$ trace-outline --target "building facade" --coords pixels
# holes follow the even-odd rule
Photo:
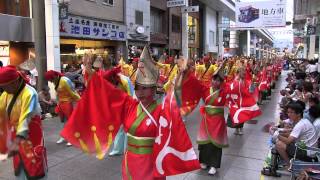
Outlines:
[[[213,57],[218,58],[223,57],[225,51],[225,47],[224,40],[230,39],[230,33],[224,32],[228,27],[224,27],[223,20],[224,17],[234,21],[235,15],[235,4],[233,1],[229,0],[222,1],[218,0],[200,0],[204,7],[202,12],[203,14],[202,22],[204,22],[202,31],[203,37],[202,46],[203,44],[203,54],[207,54]]]
[[[134,1],[130,0],[126,0],[125,9],[126,9],[125,13],[127,30],[127,34],[128,46],[129,54],[135,50],[138,49],[142,50],[145,45],[150,41],[150,0],[136,0]]]
[[[274,54],[273,49],[273,44],[274,38],[270,32],[268,30],[264,29],[257,29],[255,30],[242,30],[238,31],[239,37],[239,48],[238,55],[242,55],[247,56],[254,57],[258,59],[267,58],[269,58]]]
[[[153,52],[153,54],[159,58],[164,52],[168,53],[169,47],[168,42],[169,44],[169,9],[168,9],[166,4],[167,0],[151,0],[150,6],[150,32],[151,30],[150,37],[150,46]]]
[[[17,65],[30,58],[34,58],[34,39],[32,31],[32,8],[31,1],[27,0],[14,1],[10,0],[0,0],[0,22],[2,25],[0,28],[0,59],[4,65],[10,64]]]
[[[203,48],[204,40],[203,30],[204,28],[204,18],[205,12],[204,14],[205,5],[201,2],[198,0],[189,0],[189,6],[199,6],[199,11],[197,12],[188,13],[188,48],[189,58],[191,58],[195,59],[202,56],[204,53],[204,46]]]
[[[320,18],[320,1],[316,0],[294,0],[294,18],[293,22],[294,36],[294,42],[298,51],[301,51],[296,54],[302,54],[298,57],[312,59],[319,58],[320,51],[319,44],[320,46],[320,41],[319,37],[320,31],[319,32],[320,26],[319,20]]]
[[[52,0],[46,0],[47,4],[46,14],[48,13],[47,17],[51,18],[59,15],[59,7],[62,3],[68,7],[67,18],[57,20],[52,18],[48,20],[47,29],[55,29],[47,32],[47,52],[49,64],[47,68],[56,69],[62,65],[56,62],[60,61],[64,64],[73,63],[80,60],[82,55],[88,50],[101,55],[110,54],[118,59],[118,54],[124,54],[125,58],[137,49],[142,49],[145,44],[149,43],[153,54],[159,58],[165,51],[170,55],[176,55],[182,52],[182,7],[177,7],[167,8],[167,0],[122,0],[118,1],[106,0],[59,0],[60,5]],[[199,6],[199,12],[188,13],[187,23],[188,29],[188,49],[189,57],[194,58],[200,57],[206,54],[216,57],[224,54],[224,46],[228,48],[230,37],[228,32],[218,26],[223,22],[222,17],[234,18],[234,3],[231,1],[226,1],[214,0],[214,2],[207,0],[188,0],[189,6]],[[56,32],[58,28],[58,38]]]
[[[168,16],[169,22],[169,54],[171,55],[175,55],[180,53],[182,49],[182,17],[181,8],[179,7],[172,7],[174,8],[169,8],[169,18]]]
[[[97,55],[106,56],[110,56],[119,60],[119,56],[126,51],[127,29],[124,22],[125,18],[124,14],[125,4],[124,0],[113,1],[105,0],[70,0],[66,5],[68,8],[68,14],[66,18],[59,20],[60,43],[61,63],[68,64],[76,63],[80,61],[85,52],[91,52]]]

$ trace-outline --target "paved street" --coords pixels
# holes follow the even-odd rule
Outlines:
[[[233,129],[228,129],[230,147],[223,151],[223,158],[222,167],[214,177],[210,176],[204,171],[197,171],[177,176],[166,178],[170,180],[210,180],[214,179],[233,180],[261,180],[263,179],[270,180],[274,178],[265,177],[261,177],[260,173],[268,148],[267,142],[268,138],[268,134],[262,131],[262,127],[266,124],[275,120],[278,115],[277,108],[277,103],[279,99],[279,88],[285,85],[283,75],[273,93],[271,102],[266,102],[262,105],[263,113],[257,124],[245,124],[244,136],[237,136],[233,135]],[[94,157],[86,155],[76,149],[62,145],[55,145],[58,135],[59,123],[57,118],[49,119],[44,121],[45,134],[48,153],[49,172],[48,177],[49,180],[116,180],[121,179],[121,161],[122,157],[109,157],[101,162]],[[187,118],[186,126],[196,149],[195,140],[200,116],[198,111]],[[5,163],[0,163],[0,179],[14,179],[10,161]],[[284,176],[278,180],[289,179],[289,176]]]

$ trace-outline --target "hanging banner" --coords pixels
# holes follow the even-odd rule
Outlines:
[[[67,19],[64,19],[60,20],[60,36],[71,37],[87,38],[96,39],[101,39],[101,40],[105,39],[110,40],[125,41],[127,37],[126,34],[126,26],[118,23],[111,22],[100,20],[96,20],[78,16],[70,15],[69,15]]]
[[[247,2],[237,2],[235,3],[236,7],[236,23],[234,28],[246,29],[259,28],[285,27],[286,25],[286,0],[271,0],[267,1]]]

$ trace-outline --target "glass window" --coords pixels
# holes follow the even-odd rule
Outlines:
[[[31,0],[0,0],[0,13],[6,14],[19,16],[30,17],[30,9],[29,2]]]
[[[142,25],[143,25],[143,12],[141,11],[135,11],[135,24]]]
[[[162,24],[163,26],[163,13],[160,11],[155,9],[151,9],[151,15],[150,19],[151,27],[151,32],[162,33],[163,31]]]
[[[114,0],[102,0],[102,4],[104,5],[113,6],[114,4]]]
[[[210,47],[214,46],[215,36],[215,35],[214,31],[209,31],[209,45]]]
[[[172,32],[180,33],[181,31],[181,17],[173,15],[172,16]]]
[[[199,40],[199,23],[197,18],[190,16],[188,16],[188,31],[189,43],[192,44],[198,44]]]

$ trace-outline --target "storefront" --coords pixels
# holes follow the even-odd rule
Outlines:
[[[26,60],[35,58],[34,53],[34,47],[33,43],[5,41],[0,41],[0,60],[3,64],[5,66],[10,64],[16,66],[22,63]]]
[[[193,58],[197,56],[198,58],[200,54],[200,33],[199,18],[196,16],[199,14],[196,14],[192,16],[190,14],[188,17],[188,28],[189,52],[189,57]]]
[[[151,34],[151,39],[150,43],[151,49],[154,55],[156,55],[157,58],[160,58],[163,54],[165,51],[168,55],[167,37],[165,34],[161,33],[153,33],[155,34]]]
[[[30,0],[21,0],[19,1],[8,1],[0,3],[0,21],[2,25],[0,28],[0,61],[5,65],[11,64],[12,65],[19,65],[24,61],[30,58],[30,52],[34,47],[33,43],[34,39],[33,40],[32,25],[32,20],[30,17]]]
[[[125,42],[127,38],[126,26],[122,24],[103,20],[99,20],[80,16],[69,15],[67,19],[63,20],[60,20],[60,44],[61,64],[76,64],[80,62],[82,57],[86,53],[91,53],[95,55],[99,55],[105,57],[109,56],[113,59],[117,59],[119,54],[123,53],[125,46]]]
[[[9,64],[10,55],[9,50],[9,42],[7,41],[0,41],[0,60],[3,64],[5,66]]]

